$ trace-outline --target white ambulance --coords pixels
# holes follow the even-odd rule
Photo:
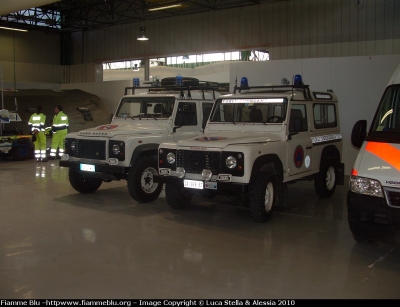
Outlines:
[[[360,150],[352,170],[347,198],[348,216],[349,225],[355,240],[360,243],[381,242],[400,246],[400,64],[398,65],[385,90],[368,132],[366,120],[360,120],[354,125],[351,137],[352,144]]]

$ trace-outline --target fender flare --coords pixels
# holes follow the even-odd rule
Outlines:
[[[254,183],[255,179],[256,181],[257,176],[260,171],[267,170],[272,173],[276,175],[279,179],[279,180],[283,181],[283,166],[282,162],[279,157],[275,154],[269,154],[258,157],[255,161],[254,161],[251,173],[251,175],[249,183]]]
[[[336,166],[337,175],[336,179],[338,185],[344,185],[345,183],[344,179],[345,165],[341,161],[340,151],[338,149],[335,145],[329,145],[323,149],[322,154],[321,152],[321,157],[319,169],[321,170],[325,162],[330,160],[333,161]]]
[[[319,168],[321,169],[321,168],[328,159],[332,159],[333,160],[337,163],[340,163],[340,154],[338,148],[334,145],[330,145],[328,146],[327,146],[322,150],[320,164]]]
[[[131,158],[129,166],[131,167],[134,164],[138,157],[143,156],[156,156],[157,158],[159,144],[157,143],[147,143],[149,144],[145,144],[137,146],[133,152]]]

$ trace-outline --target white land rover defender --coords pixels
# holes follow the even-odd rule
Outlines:
[[[139,79],[134,80],[135,87],[127,87],[114,115],[111,123],[73,133],[67,135],[65,141],[65,152],[58,166],[69,167],[69,180],[72,187],[80,193],[93,193],[101,186],[102,182],[125,179],[131,196],[135,200],[139,202],[149,202],[155,200],[161,192],[162,184],[154,181],[154,177],[158,175],[157,156],[158,145],[164,141],[176,141],[201,133],[203,118],[207,120],[216,97],[220,96],[215,83],[204,82],[194,78],[187,78],[178,75],[177,78],[166,78],[147,87],[139,87]],[[133,91],[131,95],[127,94],[129,90]]]
[[[239,196],[249,208],[254,221],[265,222],[271,217],[274,207],[282,204],[285,194],[286,183],[292,183],[302,179],[313,179],[317,196],[326,197],[333,195],[337,184],[344,184],[344,165],[341,161],[342,144],[337,97],[332,91],[323,92],[311,91],[308,85],[304,85],[300,75],[295,75],[293,85],[249,87],[246,78],[242,78],[240,87],[235,86],[233,94],[220,96],[215,102],[203,134],[177,142],[165,142],[159,145],[159,172],[160,180],[165,183],[166,200],[172,208],[181,209],[190,204],[194,193],[209,197],[219,194]]]

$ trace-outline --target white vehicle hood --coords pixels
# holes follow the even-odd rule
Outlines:
[[[245,133],[227,133],[216,132],[212,133],[208,133],[204,134],[191,138],[183,140],[178,142],[178,147],[196,147],[219,148],[223,148],[229,145],[237,144],[241,144],[260,143],[282,141],[281,137],[275,134],[267,133],[257,133],[253,132]]]
[[[400,188],[400,144],[371,142],[364,142],[356,161],[354,167],[358,172],[358,176],[379,180],[382,186]]]
[[[164,120],[154,121],[156,120],[150,121],[145,120],[141,121],[137,121],[130,123],[116,123],[101,125],[93,128],[82,130],[77,133],[78,136],[91,137],[98,137],[98,136],[111,138],[117,135],[123,135],[127,134],[131,135],[135,134],[139,135],[152,134],[164,134],[169,133],[169,128],[168,121]]]

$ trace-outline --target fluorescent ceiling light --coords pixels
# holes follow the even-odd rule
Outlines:
[[[0,27],[0,29],[12,30],[15,31],[28,32],[28,30],[14,28],[4,27]]]
[[[177,3],[179,4],[175,4],[163,6],[153,8],[149,8],[148,11],[154,11],[168,9],[178,7],[179,7],[183,4]]]
[[[150,39],[145,35],[145,27],[140,27],[140,32],[142,33],[137,36],[137,40],[141,41],[145,41]]]
[[[137,38],[137,40],[141,41],[145,41],[149,40],[147,36],[144,34],[140,34]]]

